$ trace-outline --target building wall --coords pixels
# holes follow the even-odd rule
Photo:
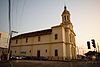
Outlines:
[[[8,48],[9,38],[9,34],[6,32],[0,32],[0,47],[7,48]]]
[[[62,31],[62,27],[58,26],[60,27],[53,27],[52,30],[52,34],[38,36],[30,37],[23,38],[13,40],[12,41],[11,45],[12,47],[11,46],[12,54],[13,55],[23,55],[28,56],[26,55],[31,56],[37,56],[37,51],[40,50],[40,55],[43,56],[48,56],[49,57],[50,56],[55,57],[55,50],[58,50],[58,55],[59,57],[63,57],[64,56],[63,53],[65,54],[64,50],[62,49],[66,47],[63,45],[62,33],[63,35]],[[57,34],[57,39],[55,39],[55,34]],[[38,37],[40,37],[40,41],[38,41]],[[26,38],[28,38],[28,40],[26,43]],[[17,44],[16,41],[16,40],[17,40]],[[20,52],[23,51],[22,53]],[[47,49],[47,53],[46,51]]]
[[[1,55],[6,54],[7,54],[8,50],[9,49],[5,48],[0,47],[0,61],[1,59]]]
[[[51,42],[62,42],[63,41],[62,32],[62,27],[60,26],[54,26],[56,27],[52,27],[52,31],[51,38]],[[55,34],[59,35],[58,36],[58,39],[55,40]]]
[[[12,40],[11,47],[12,45],[11,49],[12,51],[12,55],[17,55],[24,56],[22,55],[27,56],[37,56],[37,51],[40,50],[40,56],[50,57],[55,58],[57,59],[59,55],[60,60],[61,59],[74,59],[75,57],[75,48],[76,50],[75,43],[74,35],[70,30],[63,28],[65,27],[59,26],[56,26],[52,27],[52,33],[50,34],[37,36],[31,37],[21,38],[19,39]],[[55,56],[55,50],[58,50],[58,56]],[[55,34],[57,34],[57,39],[55,39]],[[38,41],[38,37],[40,37],[40,41]],[[27,43],[26,41],[27,38]],[[17,44],[16,41],[16,40],[17,40]],[[47,49],[47,53],[46,51]]]

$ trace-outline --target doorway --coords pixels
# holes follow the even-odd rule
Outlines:
[[[38,50],[37,53],[37,57],[40,57],[40,50]]]
[[[58,56],[58,51],[59,50],[55,49],[55,56]]]

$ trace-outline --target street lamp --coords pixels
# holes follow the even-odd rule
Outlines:
[[[19,33],[16,31],[10,31],[13,33]]]

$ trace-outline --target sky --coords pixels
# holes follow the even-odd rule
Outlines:
[[[100,46],[100,14],[100,0],[11,0],[11,26],[12,30],[19,32],[19,34],[27,32],[35,31],[40,30],[51,28],[53,26],[58,25],[60,24],[62,19],[61,20],[61,15],[63,11],[65,4],[66,6],[68,11],[70,11],[71,17],[71,21],[74,27],[74,30],[76,34],[76,43],[81,53],[83,53],[90,50],[93,50],[93,48],[91,45],[92,49],[87,49],[87,41],[90,41],[91,43],[91,39],[95,39],[96,43]],[[8,32],[9,27],[8,16],[8,0],[0,0],[0,31],[3,32]],[[16,35],[15,33],[14,35]]]

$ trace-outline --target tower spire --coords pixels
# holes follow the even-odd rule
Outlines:
[[[64,10],[66,10],[66,4],[64,7]]]

